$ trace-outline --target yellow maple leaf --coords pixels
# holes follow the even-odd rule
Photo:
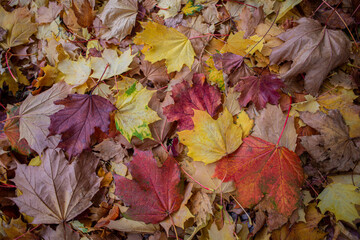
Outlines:
[[[143,32],[137,34],[134,39],[134,43],[140,45],[145,43],[145,51],[143,50],[145,56],[145,60],[149,61],[153,63],[165,59],[166,64],[168,73],[181,70],[185,63],[190,69],[194,61],[195,53],[190,41],[187,37],[173,28],[168,28],[164,26],[154,22],[149,22],[145,23],[141,23],[144,29]]]
[[[152,138],[152,136],[148,124],[149,124],[161,119],[157,114],[157,113],[148,107],[148,103],[155,91],[151,91],[146,89],[139,83],[135,83],[122,94],[117,97],[116,106],[117,110],[115,114],[115,123],[117,128],[122,134],[130,143],[132,136],[135,136],[142,140],[146,138]]]
[[[223,92],[225,90],[225,86],[224,82],[223,71],[221,70],[217,70],[216,68],[212,57],[210,57],[206,62],[206,64],[209,66],[205,66],[205,68],[208,73],[208,79],[212,85],[216,84]]]
[[[189,148],[188,156],[192,157],[194,161],[201,161],[207,164],[220,160],[223,156],[227,155],[235,151],[242,143],[242,139],[248,135],[253,125],[253,120],[250,120],[246,113],[242,112],[238,117],[237,121],[234,123],[233,118],[229,111],[225,108],[223,112],[216,121],[206,111],[194,110],[194,116],[192,119],[194,123],[194,129],[178,132],[179,138],[182,143]]]
[[[65,75],[64,80],[64,81],[70,85],[73,85],[78,86],[84,84],[87,80],[91,72],[90,64],[83,58],[81,56],[77,61],[73,61],[69,59],[66,59],[58,63],[58,69]]]
[[[63,73],[59,71],[59,69],[50,65],[46,65],[45,67],[41,67],[41,68],[44,72],[44,75],[40,77],[39,76],[35,85],[36,87],[45,86],[49,86],[49,87],[58,82],[62,80],[64,77]]]
[[[313,113],[314,113],[319,110],[320,105],[319,104],[316,100],[316,98],[311,95],[307,95],[303,97],[305,97],[305,101],[297,103],[292,104],[291,106],[290,116],[300,117],[299,112],[307,111]]]
[[[31,22],[31,16],[30,11],[26,8],[18,8],[10,13],[6,11],[0,6],[0,27],[8,31],[6,35],[6,39],[2,42],[0,42],[0,46],[5,49],[17,46],[28,42],[31,35],[37,31],[37,24]]]
[[[249,51],[249,55],[255,53],[256,50],[261,51],[264,44],[264,40],[263,38],[256,35],[251,36],[249,39],[243,39],[245,31],[240,31],[238,32],[230,35],[227,42],[223,47],[221,50],[221,53],[230,52],[238,55],[245,56]],[[258,44],[256,43],[259,42]]]

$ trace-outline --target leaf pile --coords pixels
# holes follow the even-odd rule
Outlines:
[[[0,200],[0,239],[281,239],[360,239],[360,207],[360,73],[359,26],[360,18],[359,1],[260,0],[229,1],[225,0],[156,0],[2,1],[0,8],[0,98],[1,105]]]

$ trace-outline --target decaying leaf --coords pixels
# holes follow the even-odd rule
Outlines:
[[[100,183],[100,179],[96,176],[95,171],[98,162],[94,156],[89,153],[85,153],[79,157],[76,161],[70,164],[66,159],[64,153],[60,150],[47,149],[42,157],[42,164],[39,166],[27,166],[22,164],[18,164],[14,181],[23,194],[17,197],[12,199],[19,207],[21,211],[34,218],[32,224],[57,224],[71,220],[92,205],[91,199],[98,190]]]
[[[129,165],[129,170],[134,180],[130,180],[122,176],[114,175],[114,179],[116,187],[115,194],[119,196],[130,207],[124,214],[130,219],[154,224],[158,223],[179,209],[183,197],[180,192],[180,189],[178,185],[180,181],[180,170],[173,158],[169,157],[165,162],[161,168],[158,167],[156,161],[150,151],[143,152],[135,149],[135,153],[133,159]]]
[[[350,53],[350,42],[344,33],[338,30],[330,30],[325,27],[322,27],[320,23],[315,20],[307,18],[302,18],[297,21],[300,25],[281,34],[277,37],[286,42],[273,50],[270,56],[271,64],[282,62],[286,60],[293,61],[290,70],[281,75],[282,79],[290,80],[299,74],[306,73],[305,80],[305,90],[312,95],[316,95],[323,81],[331,70],[347,61]]]
[[[349,136],[348,128],[344,122],[343,118],[338,110],[330,110],[327,115],[319,111],[315,113],[304,112],[300,114],[300,118],[308,125],[319,131],[322,135],[305,136],[301,137],[301,143],[313,158],[315,163],[319,166],[321,170],[326,172],[333,171],[346,171],[354,167],[356,162],[360,160],[360,149],[355,144]]]

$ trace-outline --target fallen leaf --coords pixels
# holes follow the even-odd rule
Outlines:
[[[78,240],[80,239],[80,235],[76,232],[71,229],[70,227],[64,225],[66,224],[64,223],[60,224],[56,227],[56,230],[54,230],[49,226],[47,226],[43,232],[41,234],[42,237],[46,240],[60,239],[67,240]]]
[[[63,8],[63,5],[61,4],[57,5],[59,4],[56,2],[49,2],[48,7],[42,6],[37,10],[37,15],[36,22],[41,24],[42,23],[50,23],[55,20]]]
[[[186,4],[182,9],[182,12],[187,16],[191,16],[195,14],[196,12],[200,12],[203,8],[203,6],[199,4],[194,5],[194,0],[188,0]]]
[[[120,41],[124,38],[130,33],[136,22],[136,18],[138,11],[138,2],[135,0],[110,0],[105,6],[102,12],[99,17],[104,25],[108,27],[108,29],[101,37],[107,40],[114,37],[118,38]]]
[[[71,94],[66,98],[55,102],[56,106],[63,105],[66,107],[51,116],[51,123],[49,130],[52,135],[57,134],[62,134],[61,141],[57,147],[63,148],[69,155],[69,158],[80,154],[85,149],[90,147],[90,137],[95,131],[95,127],[98,127],[101,131],[106,132],[108,131],[110,122],[110,112],[116,109],[107,99],[94,95]]]
[[[250,11],[250,7],[245,6],[242,10],[241,14],[240,15],[240,21],[237,22],[237,26],[238,30],[241,30],[245,32],[244,34],[244,38],[246,38],[250,36],[255,32],[255,28],[264,20],[264,15],[263,6],[261,6],[257,8],[252,12]]]
[[[187,37],[173,28],[168,28],[162,25],[158,24],[154,22],[141,23],[144,29],[143,32],[137,34],[134,39],[134,43],[139,45],[144,44],[150,47],[147,51],[144,52],[145,60],[149,61],[153,63],[165,59],[166,64],[168,73],[181,70],[184,64],[190,68],[193,65],[195,53],[190,41]]]
[[[26,7],[22,8],[18,8],[10,13],[4,10],[4,9],[1,5],[0,10],[0,27],[7,31],[6,38],[5,40],[0,42],[0,46],[4,49],[9,49],[9,48],[24,44],[29,42],[31,35],[37,31],[37,24],[33,23],[31,17],[32,19],[31,13]]]
[[[224,216],[224,220],[223,226],[219,229],[215,221],[213,222],[208,230],[209,238],[211,240],[216,240],[220,239],[229,240],[234,240],[236,239],[234,235],[235,229],[235,225],[232,219],[229,214],[225,211],[221,210],[223,212]]]
[[[119,58],[116,50],[109,49],[105,49],[102,54],[102,58],[95,57],[91,57],[90,60],[91,68],[94,72],[90,76],[99,79],[102,77],[103,79],[107,79],[117,75],[119,75],[131,69],[129,67],[135,55],[131,55],[131,48],[122,53]]]
[[[128,166],[131,174],[134,180],[130,180],[122,176],[114,175],[114,179],[116,187],[115,194],[119,196],[125,204],[130,205],[130,208],[123,214],[133,220],[154,224],[158,223],[166,218],[171,214],[177,211],[180,207],[183,197],[180,192],[179,184],[180,182],[180,170],[173,158],[169,157],[160,169],[157,165],[157,163],[152,154],[151,151],[140,151],[135,149],[133,159]]]
[[[359,213],[354,205],[360,205],[360,194],[357,187],[352,184],[332,183],[327,186],[320,194],[317,199],[320,199],[320,202],[318,203],[318,207],[324,215],[326,211],[332,212],[335,216],[337,221],[342,220],[354,225],[353,221],[360,218]]]
[[[144,75],[144,79],[140,80],[140,82],[144,82],[149,81],[154,84],[155,88],[160,88],[166,86],[170,80],[165,66],[164,61],[160,61],[153,64],[148,61],[142,60],[142,65],[141,63],[140,68],[141,70]]]
[[[248,53],[250,54],[254,54],[256,50],[261,51],[262,48],[264,43],[264,40],[260,37],[256,35],[251,36],[250,38],[246,39],[244,37],[245,32],[243,31],[238,31],[238,32],[234,34],[230,34],[230,35],[227,41],[223,47],[220,52],[223,53],[230,52],[239,55],[244,56]]]
[[[347,37],[342,31],[334,30],[330,30],[325,27],[322,27],[320,23],[315,20],[307,18],[302,18],[297,21],[299,25],[277,36],[277,37],[286,42],[278,47],[274,48],[270,56],[270,63],[273,64],[283,62],[284,60],[293,61],[290,70],[281,75],[281,79],[290,80],[299,74],[306,73],[305,79],[305,90],[315,96],[317,93],[323,81],[331,70],[347,61],[350,53],[350,42]],[[303,51],[299,51],[299,49],[303,49]]]
[[[234,123],[233,118],[229,111],[225,108],[223,112],[216,121],[207,112],[198,110],[194,110],[194,116],[192,119],[194,123],[194,130],[185,130],[178,133],[180,142],[188,147],[189,151],[187,155],[195,161],[201,161],[207,164],[212,163],[233,152],[242,144],[242,138],[248,136],[253,125],[253,120],[250,120],[245,112],[243,112],[239,115],[239,119]]]
[[[346,171],[352,169],[357,161],[359,160],[360,150],[355,144],[349,136],[348,128],[345,124],[343,118],[338,110],[330,110],[327,115],[319,111],[315,113],[304,112],[300,113],[300,117],[306,124],[320,132],[320,135],[305,136],[301,137],[301,143],[312,157],[321,170],[325,172],[336,171]]]
[[[126,139],[130,142],[132,137],[135,136],[141,140],[148,138],[152,138],[152,136],[148,125],[160,119],[156,112],[148,107],[148,103],[155,92],[148,90],[138,83],[134,83],[122,94],[117,97],[116,106],[117,110],[115,114],[115,119],[116,127]]]
[[[233,116],[239,114],[241,111],[241,107],[239,103],[238,99],[240,95],[240,93],[234,90],[236,89],[233,88],[229,88],[227,94],[225,98],[224,105],[229,111]]]
[[[210,199],[210,198],[208,194],[201,191],[199,191],[192,197],[191,202],[192,204],[191,211],[195,216],[195,222],[199,225],[205,224],[209,221],[210,217],[210,215],[213,215],[212,204],[213,203]]]
[[[172,97],[174,100],[174,104],[164,107],[164,115],[166,115],[169,121],[178,121],[178,130],[192,129],[194,125],[191,118],[194,114],[194,110],[203,110],[208,112],[212,117],[216,115],[221,103],[221,94],[216,87],[208,85],[205,80],[205,76],[202,74],[194,74],[193,79],[193,85],[191,86],[187,81],[183,81],[173,87],[172,92]]]
[[[65,107],[59,106],[54,104],[55,101],[65,98],[70,92],[70,88],[65,82],[61,82],[56,84],[48,90],[36,96],[30,95],[24,100],[20,106],[19,111],[19,124],[20,140],[25,138],[31,148],[37,152],[40,155],[43,150],[49,145],[48,134],[49,136],[50,116]]]
[[[95,12],[93,9],[89,0],[82,0],[80,1],[74,1],[72,5],[72,8],[77,19],[77,22],[81,27],[86,28],[91,26],[95,17]]]
[[[112,221],[107,225],[107,228],[116,230],[122,232],[127,232],[146,233],[150,234],[160,230],[160,226],[157,224],[146,224],[143,222],[130,220],[125,218],[121,218],[120,220]]]
[[[64,81],[70,85],[78,86],[83,84],[87,81],[89,76],[90,76],[91,70],[90,65],[84,58],[80,57],[77,61],[73,61],[69,59],[66,59],[58,63],[58,69],[65,75],[64,80]]]
[[[225,91],[225,85],[223,73],[223,70],[219,69],[216,67],[215,66],[214,59],[213,57],[209,57],[207,61],[205,62],[207,66],[205,66],[205,69],[207,73],[207,78],[211,85],[217,85],[221,91]]]
[[[173,214],[172,214],[171,218],[172,219],[168,218],[163,221],[159,223],[164,229],[166,232],[168,236],[169,234],[169,229],[174,225],[183,229],[184,229],[184,226],[185,222],[191,218],[194,218],[193,214],[191,213],[189,209],[186,205],[191,197],[192,196],[192,192],[193,184],[190,183],[186,188],[183,200],[178,211]]]
[[[268,104],[266,108],[261,111],[259,116],[255,118],[255,127],[253,128],[253,132],[252,136],[260,138],[276,145],[286,121],[286,115],[281,111],[280,107]],[[297,136],[296,130],[294,126],[294,117],[289,117],[285,128],[282,136],[280,140],[279,145],[287,148],[292,151],[295,151],[296,146]]]
[[[160,10],[159,9],[158,15],[164,18],[165,19],[173,17],[177,15],[180,10],[181,6],[181,0],[159,0],[157,4],[157,6]]]
[[[225,181],[234,180],[237,187],[238,194],[237,199],[244,208],[250,208],[257,204],[265,195],[273,210],[287,217],[289,217],[296,208],[299,203],[300,197],[300,189],[303,183],[304,178],[303,171],[299,157],[293,152],[284,147],[280,147],[256,137],[250,136],[243,140],[242,145],[233,153],[218,161],[214,176]]]
[[[316,101],[317,99],[311,95],[304,95],[305,101],[297,102],[299,103],[294,103],[291,105],[290,116],[293,116],[300,117],[299,112],[309,111],[308,112],[314,113],[319,110],[320,104]]]
[[[74,162],[69,164],[65,157],[64,153],[60,150],[47,149],[41,158],[42,162],[41,166],[28,166],[21,164],[17,164],[16,175],[13,180],[18,188],[23,194],[17,197],[12,199],[19,207],[21,212],[23,212],[30,216],[34,217],[32,224],[59,224],[71,220],[92,205],[91,199],[99,189],[100,179],[96,176],[95,171],[98,162],[92,154],[86,153],[82,155]]]
[[[254,76],[250,76],[242,78],[243,80],[239,82],[235,89],[241,93],[239,100],[240,105],[244,107],[251,101],[255,104],[257,110],[263,109],[267,103],[274,104],[274,105],[278,104],[280,97],[279,89],[284,86],[283,81],[275,75],[269,74],[271,75],[263,75],[260,77]]]

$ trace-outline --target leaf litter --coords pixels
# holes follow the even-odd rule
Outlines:
[[[0,96],[1,100],[0,207],[0,239],[314,239],[360,239],[359,224],[360,144],[359,55],[359,1],[354,1],[262,0],[258,1],[194,0],[95,1],[79,0],[75,1],[8,1],[0,5]]]

